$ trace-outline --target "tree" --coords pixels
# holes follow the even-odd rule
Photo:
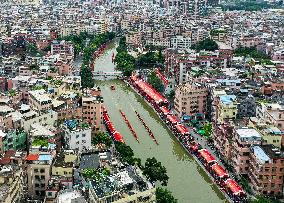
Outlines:
[[[209,137],[211,136],[212,132],[212,124],[210,123],[206,123],[203,128],[204,131],[204,133],[205,131],[204,136]]]
[[[268,198],[269,197],[265,197],[261,195],[258,195],[255,199],[248,201],[251,203],[281,203],[281,201]]]
[[[157,76],[155,72],[151,72],[151,73],[152,74],[148,75],[147,82],[155,89],[159,92],[163,92],[165,87],[164,86],[164,85],[161,79]]]
[[[198,52],[202,50],[210,51],[214,51],[218,49],[218,45],[215,41],[208,38],[205,38],[207,39],[197,42],[197,44],[193,45],[191,48],[196,50]]]
[[[93,145],[104,144],[108,147],[110,147],[112,143],[112,141],[110,137],[110,135],[109,137],[106,133],[102,132],[97,132],[93,138],[92,139],[92,143]]]
[[[118,52],[115,58],[114,62],[116,63],[117,67],[117,69],[123,72],[123,75],[128,76],[130,76],[131,75],[133,70],[135,70],[135,63],[136,61],[134,57],[127,53],[127,51],[121,51],[123,52]]]
[[[242,56],[246,57],[250,56],[250,57],[258,59],[269,59],[270,57],[264,53],[257,50],[256,47],[239,47],[234,51],[234,55],[237,56]],[[267,62],[267,60],[264,61]]]
[[[167,96],[169,100],[173,101],[175,97],[175,91],[173,90],[171,90],[169,94]]]
[[[156,190],[156,197],[157,203],[176,203],[178,202],[177,199],[174,198],[172,194],[169,190],[158,187]]]
[[[145,165],[143,169],[143,173],[149,180],[149,181],[153,182],[160,181],[163,186],[166,186],[168,182],[169,177],[168,177],[166,168],[163,166],[162,166],[161,162],[158,162],[154,157],[152,158],[148,158],[145,163]]]
[[[93,88],[94,84],[94,83],[91,70],[90,69],[88,66],[82,66],[80,75],[81,77],[81,84],[82,88]]]
[[[135,160],[134,155],[134,153],[130,146],[127,146],[126,144],[119,142],[115,142],[115,147],[118,153],[119,153],[122,160],[131,165],[134,164]]]
[[[31,43],[29,44],[28,44],[27,48],[26,48],[28,53],[34,56],[35,55],[38,53],[38,49],[36,45],[32,43]]]
[[[163,66],[165,59],[162,53],[161,49],[157,52],[155,52],[151,51],[151,50],[144,54],[142,54],[138,57],[137,62],[141,67],[150,67],[159,66]]]

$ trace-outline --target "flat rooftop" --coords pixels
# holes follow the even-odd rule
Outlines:
[[[242,141],[260,141],[262,137],[262,135],[256,130],[252,128],[239,128],[241,129],[237,129],[236,132]]]

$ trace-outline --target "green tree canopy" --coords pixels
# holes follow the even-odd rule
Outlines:
[[[94,84],[94,81],[93,81],[91,69],[87,66],[83,66],[81,69],[80,75],[81,77],[81,84],[82,88],[93,88]]]
[[[191,48],[196,50],[198,52],[202,50],[210,51],[214,51],[218,49],[218,45],[215,41],[208,38],[205,38],[207,39],[197,42],[198,43],[194,45],[193,44]]]
[[[134,153],[130,146],[127,146],[126,144],[119,142],[115,142],[115,147],[118,153],[119,153],[122,160],[131,165],[135,162]]]
[[[100,144],[104,144],[108,147],[110,147],[112,143],[111,137],[105,133],[103,132],[97,132],[93,138],[92,139],[92,144],[95,145]]]
[[[266,59],[270,59],[270,57],[264,53],[257,50],[256,47],[250,47],[252,48],[244,47],[240,47],[238,48],[234,51],[234,55],[237,56],[243,56],[247,57],[249,56],[256,59]],[[264,60],[266,61],[268,60]]]
[[[169,190],[162,188],[158,187],[156,190],[156,197],[157,203],[176,203],[178,202],[177,199],[175,199],[171,192]]]
[[[210,123],[206,123],[203,127],[204,132],[204,136],[208,137],[209,138],[212,134],[212,124]]]
[[[265,197],[261,195],[258,195],[255,199],[251,200],[250,199],[250,203],[281,203],[281,201],[280,201],[276,199],[276,200],[268,198],[269,197]]]
[[[165,60],[164,56],[163,55],[161,50],[160,50],[157,52],[149,51],[146,53],[139,56],[137,60],[137,64],[142,67],[147,67],[162,66]]]
[[[123,52],[118,52],[114,60],[117,66],[117,69],[123,72],[123,75],[128,76],[130,76],[133,70],[135,70],[135,62],[136,62],[135,58],[131,55],[126,52],[128,51],[121,51]]]
[[[153,88],[157,90],[157,91],[162,93],[163,92],[165,87],[164,86],[164,85],[161,79],[157,76],[155,72],[154,71],[149,75],[148,76],[147,81]]]
[[[149,181],[153,182],[160,181],[163,186],[166,186],[168,182],[169,177],[168,177],[166,168],[163,166],[162,166],[161,162],[158,162],[154,157],[152,158],[148,158],[145,163],[145,165],[143,169],[143,173],[149,180]]]

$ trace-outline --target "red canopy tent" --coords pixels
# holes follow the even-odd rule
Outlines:
[[[229,177],[229,176],[226,172],[224,168],[217,163],[213,164],[211,167],[212,169],[219,177],[224,178]]]
[[[107,113],[104,113],[103,115],[103,119],[105,123],[111,122],[110,121],[110,119]]]
[[[207,163],[212,163],[216,161],[216,160],[207,149],[203,149],[199,150],[199,152],[201,156],[206,162]]]
[[[197,151],[199,147],[198,144],[194,143],[196,144],[193,144],[190,146],[191,150],[196,151]]]
[[[157,75],[163,82],[166,87],[168,85],[168,81],[164,75],[158,70],[160,69],[156,69],[155,71]]]
[[[124,142],[123,137],[122,136],[119,132],[115,131],[113,134],[115,140],[121,142],[125,143]]]
[[[156,103],[158,104],[162,102],[167,103],[167,100],[159,93],[147,83],[141,80],[137,80],[139,81],[136,81],[136,83],[141,90]]]
[[[231,191],[234,195],[238,195],[242,193],[244,193],[242,189],[237,183],[235,180],[231,179],[227,179],[225,182],[225,184]]]
[[[163,106],[160,108],[163,114],[166,115],[170,114],[170,110],[164,106]]]
[[[181,125],[176,125],[176,127],[179,133],[184,134],[182,135],[189,134],[189,131],[188,130],[184,125],[180,124]]]
[[[173,124],[179,123],[178,122],[178,121],[176,117],[176,116],[171,115],[167,115],[167,118],[169,121],[170,122]]]
[[[110,132],[113,133],[116,131],[115,128],[111,122],[109,122],[108,124],[107,122],[107,127]]]

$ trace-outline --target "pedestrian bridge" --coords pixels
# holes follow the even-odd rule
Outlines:
[[[95,71],[97,72],[93,72],[93,78],[97,80],[104,80],[117,79],[122,77],[123,75],[121,71],[114,71],[110,72],[106,71]]]

